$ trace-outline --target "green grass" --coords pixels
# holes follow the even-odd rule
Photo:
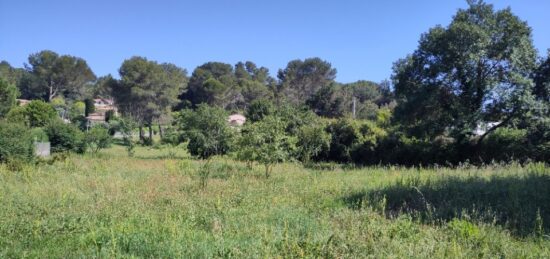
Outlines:
[[[65,161],[25,168],[22,172],[10,172],[0,165],[0,257],[149,257],[182,258],[226,257],[247,258],[297,257],[378,258],[493,258],[497,257],[528,258],[550,258],[550,169],[541,164],[499,166],[427,169],[380,167],[354,169],[335,166],[334,170],[305,169],[298,164],[277,164],[270,179],[264,179],[261,165],[248,170],[245,164],[222,158],[214,159],[206,188],[201,188],[200,168],[204,162],[191,159],[181,149],[172,160],[168,150],[138,148],[133,158],[128,158],[123,147],[116,146],[97,155],[71,156]]]

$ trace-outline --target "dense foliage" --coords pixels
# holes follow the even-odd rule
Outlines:
[[[23,162],[29,161],[33,158],[34,154],[34,148],[32,135],[28,128],[21,124],[4,122],[0,121],[0,162],[10,162],[14,161]]]

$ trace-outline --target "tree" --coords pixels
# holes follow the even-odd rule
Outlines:
[[[235,66],[235,73],[242,97],[243,97],[244,107],[248,107],[254,100],[270,98],[273,94],[272,90],[275,89],[275,79],[269,76],[269,71],[267,68],[263,67],[258,68],[255,63],[248,61],[246,63],[238,62]]]
[[[86,98],[84,101],[84,107],[85,105],[84,114],[87,117],[91,114],[95,112],[95,104],[94,100],[90,98]]]
[[[535,70],[534,77],[535,86],[534,89],[534,94],[538,99],[548,103],[550,103],[550,51],[549,49],[546,60],[542,61],[538,68]]]
[[[286,161],[291,158],[291,156],[295,149],[296,139],[288,134],[287,135],[285,130],[287,126],[285,122],[278,117],[274,116],[267,116],[262,120],[255,123],[249,124],[242,129],[242,136],[239,141],[239,148],[238,152],[243,154],[239,156],[241,157],[247,156],[249,160],[258,162],[264,165],[266,179],[270,176],[273,164]]]
[[[189,82],[188,92],[180,96],[180,99],[189,101],[193,107],[197,107],[200,103],[205,103],[212,106],[216,106],[224,108],[230,108],[242,101],[242,97],[238,91],[232,65],[219,62],[208,62],[196,68],[193,72]]]
[[[7,82],[7,81],[0,77],[0,118],[1,118],[5,117],[8,112],[17,104],[17,98],[19,94],[18,90],[17,89],[14,85]]]
[[[317,115],[331,118],[340,117],[346,114],[349,114],[351,110],[351,101],[352,97],[350,93],[343,88],[343,86],[337,83],[332,83],[322,87],[307,100],[306,103]]]
[[[508,9],[494,11],[492,6],[480,1],[469,1],[470,7],[465,10],[459,10],[448,27],[437,26],[421,37],[418,49],[411,55],[395,63],[393,79],[398,103],[395,113],[396,120],[412,135],[433,138],[442,134],[450,134],[459,138],[470,136],[480,122],[499,121],[496,126],[488,130],[487,134],[527,112],[530,106],[532,82],[529,76],[535,65],[536,52],[532,44],[531,29]]]
[[[185,110],[181,112],[175,123],[178,129],[183,135],[181,139],[185,139],[189,141],[188,145],[188,149],[191,155],[204,159],[210,158],[212,156],[226,154],[231,148],[235,134],[235,130],[230,127],[227,121],[228,114],[221,107],[212,107],[205,104],[200,104],[196,110]]]
[[[67,99],[73,100],[80,99],[87,94],[87,88],[96,78],[84,59],[67,55],[59,55],[53,51],[46,50],[30,55],[28,59],[29,63],[26,67],[27,70],[34,78],[28,82],[34,91],[41,97],[48,101],[52,100],[55,96],[62,96]]]
[[[140,138],[143,139],[142,126],[149,126],[149,139],[152,139],[152,125],[154,121],[170,111],[177,101],[177,96],[185,89],[187,80],[186,75],[186,71],[172,64],[165,63],[159,64],[142,57],[134,57],[124,61],[119,71],[121,78],[119,82],[113,81],[110,82],[112,93],[122,113],[126,116],[132,117],[138,124],[140,128]]]
[[[303,104],[321,88],[328,85],[333,82],[336,76],[336,69],[332,68],[331,64],[318,58],[310,58],[303,60],[296,60],[290,61],[285,69],[278,72],[279,84],[277,93],[280,98],[284,97],[290,102],[294,104]]]
[[[7,61],[1,61],[0,64],[0,77],[4,78],[8,83],[20,88],[21,84],[25,81],[24,78],[29,76],[26,70],[22,68],[15,68],[10,65]]]

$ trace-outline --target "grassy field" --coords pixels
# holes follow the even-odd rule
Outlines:
[[[356,169],[337,166],[329,169],[305,169],[297,164],[277,164],[270,179],[264,179],[263,167],[247,168],[245,164],[222,158],[215,158],[205,187],[201,187],[204,177],[200,169],[205,162],[191,159],[181,149],[172,160],[168,150],[138,148],[134,158],[129,158],[122,147],[116,146],[97,155],[73,156],[64,161],[25,168],[22,172],[10,172],[0,165],[0,258],[21,257],[141,257],[190,258],[221,257],[252,258],[294,257],[377,258],[549,258],[550,251],[550,168],[540,164],[475,167],[419,169],[385,167]]]

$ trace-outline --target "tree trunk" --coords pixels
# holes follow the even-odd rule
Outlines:
[[[159,135],[162,140],[163,137],[163,133],[161,124],[159,122],[158,128],[159,126]]]
[[[149,135],[149,141],[153,142],[152,141],[152,137],[153,133],[152,128],[152,124],[150,124],[148,125]]]
[[[265,164],[265,173],[266,179],[269,178],[271,170],[271,166],[269,164]]]
[[[139,137],[140,141],[143,141],[144,137],[143,132],[143,128],[140,124],[139,129]]]

